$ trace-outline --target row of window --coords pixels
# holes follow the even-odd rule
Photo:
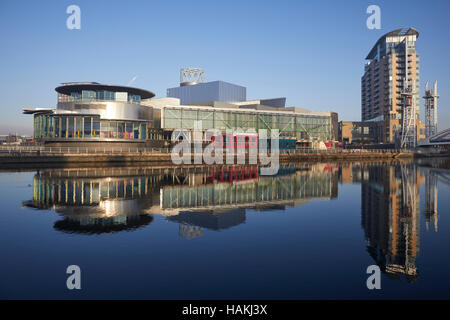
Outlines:
[[[147,137],[147,123],[128,121],[118,121],[100,120],[99,116],[65,116],[43,115],[36,115],[34,119],[34,138],[49,138],[78,139],[101,138],[122,139],[135,140],[133,139],[145,140]]]
[[[72,101],[76,101],[85,100],[89,101],[93,100],[108,101],[119,101],[131,103],[136,104],[141,104],[141,95],[131,95],[126,92],[99,91],[85,90],[80,91],[82,92],[72,92],[70,95]]]

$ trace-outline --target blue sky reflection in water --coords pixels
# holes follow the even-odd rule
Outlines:
[[[449,200],[449,162],[444,160],[421,164],[413,163],[344,163],[302,164],[284,166],[277,176],[260,176],[255,168],[224,169],[210,168],[203,172],[160,171],[149,168],[122,168],[44,169],[32,172],[0,172],[1,213],[0,218],[0,251],[2,258],[0,269],[0,298],[76,298],[158,298],[162,299],[319,298],[331,299],[354,298],[384,299],[413,298],[449,298],[450,237]],[[80,265],[82,289],[69,291],[66,287],[66,267],[72,264]],[[368,290],[366,286],[366,268],[374,263],[382,269],[381,290]]]

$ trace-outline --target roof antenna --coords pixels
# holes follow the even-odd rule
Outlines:
[[[130,86],[137,78],[137,76],[135,76],[128,82],[127,86]]]

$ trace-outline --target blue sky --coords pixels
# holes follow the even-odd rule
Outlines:
[[[20,114],[23,107],[56,107],[56,95],[54,88],[62,82],[77,81],[95,81],[104,83],[125,85],[135,76],[134,86],[154,91],[158,97],[165,97],[166,89],[178,85],[180,67],[199,67],[205,69],[206,81],[222,80],[246,86],[248,99],[286,96],[287,104],[317,111],[337,111],[341,120],[360,120],[360,78],[363,74],[364,58],[380,36],[396,28],[413,26],[420,32],[417,45],[421,60],[421,96],[426,81],[439,80],[439,129],[450,128],[450,72],[449,1],[290,1],[234,0],[220,1],[211,0],[169,1],[75,1],[10,1],[0,0],[0,106],[2,113],[0,121],[0,133],[16,132],[32,134],[32,117]],[[381,30],[369,30],[366,26],[366,9],[371,3],[381,7]],[[66,7],[76,3],[81,9],[81,30],[66,29]],[[423,98],[421,102],[423,120]]]

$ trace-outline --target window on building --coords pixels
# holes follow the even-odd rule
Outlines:
[[[55,117],[54,120],[54,137],[58,138],[59,136],[60,138],[60,119],[59,117]]]
[[[92,129],[92,122],[91,124],[92,118],[90,117],[85,117],[84,120],[84,136],[85,138],[89,138],[91,137]]]
[[[96,93],[95,91],[87,90],[83,90],[82,93],[82,100],[95,100],[97,98]]]
[[[133,139],[133,123],[129,122],[126,122],[125,133],[125,139]]]
[[[83,121],[82,117],[76,117],[75,120],[75,137],[78,138],[82,138],[83,134]]]
[[[109,138],[117,138],[118,124],[119,123],[111,121],[110,123],[109,121]]]
[[[82,95],[78,92],[71,92],[71,100],[73,101],[80,100],[81,96]]]
[[[67,138],[67,117],[61,117],[61,138]]]
[[[109,136],[108,132],[109,130],[109,122],[107,121],[101,121],[100,124],[100,138],[108,138]]]
[[[126,125],[122,122],[118,122],[117,133],[117,138],[122,139],[124,138],[125,126]]]
[[[73,138],[74,134],[74,117],[68,117],[68,130],[67,137],[69,138]]]
[[[92,136],[95,137],[99,137],[100,133],[100,119],[97,117],[93,117],[93,121]]]
[[[142,123],[141,125],[140,123],[139,139],[146,139],[146,132],[147,128],[146,124]]]

